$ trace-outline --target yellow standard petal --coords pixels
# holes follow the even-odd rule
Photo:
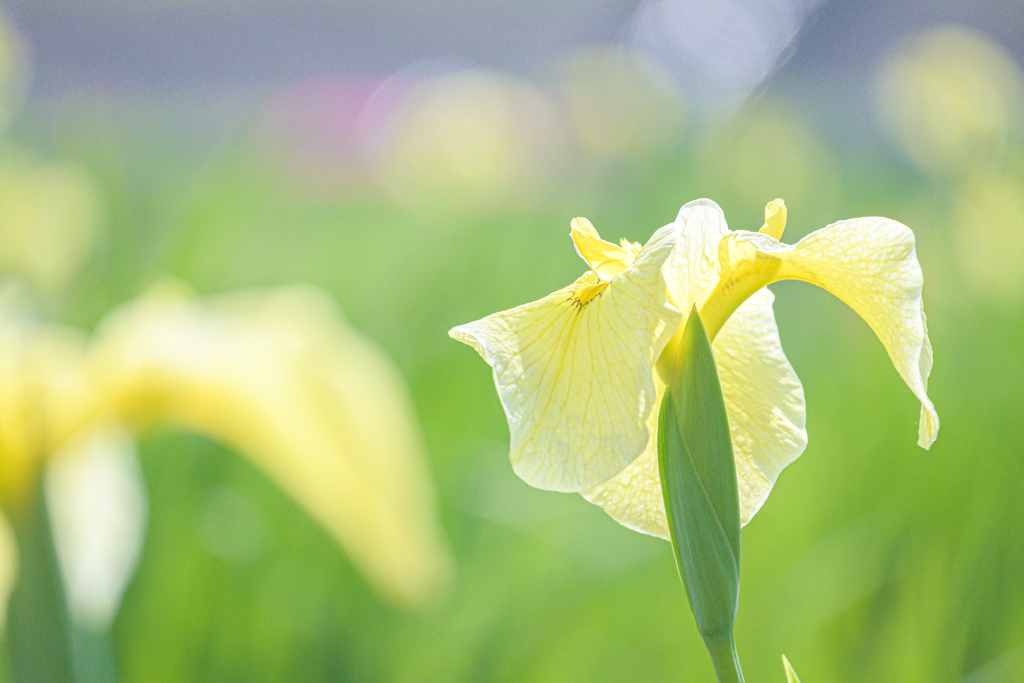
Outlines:
[[[225,442],[259,467],[334,535],[372,584],[391,599],[417,604],[434,597],[450,575],[450,562],[438,523],[434,497],[409,397],[398,371],[379,349],[346,325],[330,298],[312,286],[238,292],[203,301],[180,295],[155,295],[130,304],[112,313],[102,324],[90,356],[90,371],[107,393],[103,397],[113,414],[126,414],[140,422],[170,420]]]
[[[803,388],[783,352],[772,308],[773,295],[766,290],[758,291],[739,306],[723,327],[709,329],[729,419],[740,495],[741,522],[745,525],[764,502],[780,471],[803,452],[807,442]],[[678,240],[665,267],[670,299],[681,310],[704,306],[720,281],[719,245],[729,232],[722,209],[712,200],[702,199],[683,206],[674,222],[678,227]],[[650,418],[650,438],[644,454],[614,479],[582,494],[628,528],[668,539],[667,523],[656,456],[657,411]],[[778,220],[778,205],[766,210],[766,227]],[[658,379],[659,400],[665,385]]]
[[[651,438],[649,420],[658,403],[654,365],[683,316],[668,302],[663,267],[678,238],[678,225],[672,224],[656,232],[631,263],[605,282],[592,270],[571,285],[540,300],[451,329],[450,336],[475,348],[490,366],[510,429],[510,459],[516,473],[526,482],[538,488],[563,491],[584,491],[609,480],[643,453]],[[631,261],[630,249],[602,243],[591,225],[573,221],[573,238],[582,257],[601,268],[610,250],[603,244],[621,250],[615,257]]]
[[[913,233],[905,226],[888,218],[858,218],[837,222],[806,236],[794,245],[786,245],[767,234],[736,231],[723,240],[720,247],[721,281],[700,314],[710,328],[727,318],[731,308],[746,295],[771,282],[788,279],[802,280],[822,287],[849,305],[866,321],[884,345],[896,369],[922,405],[918,444],[925,448],[931,447],[939,427],[938,416],[927,394],[927,380],[932,366],[932,354],[921,297],[923,277],[916,255]]]

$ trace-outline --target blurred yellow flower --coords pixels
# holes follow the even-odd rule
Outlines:
[[[617,46],[593,44],[578,48],[563,59],[557,69],[557,90],[563,103],[569,129],[579,146],[585,153],[602,160],[619,160],[660,151],[684,131],[685,105],[683,95],[669,73],[642,52]]]
[[[242,291],[198,300],[173,285],[114,310],[101,323],[90,341],[81,332],[25,319],[0,306],[0,508],[14,515],[35,495],[41,470],[63,446],[120,421],[137,428],[168,421],[223,441],[260,468],[336,538],[373,586],[387,598],[403,604],[421,604],[439,595],[452,567],[439,527],[434,497],[407,389],[394,365],[379,349],[348,326],[327,294],[309,286]],[[0,581],[4,575],[4,558],[0,555]]]
[[[883,64],[877,76],[877,112],[884,131],[913,164],[925,172],[959,174],[965,165],[1000,157],[1006,148],[1010,133],[1020,129],[1024,112],[1024,72],[1011,54],[989,36],[965,26],[943,26],[911,34]]]
[[[1020,238],[1024,230],[1024,175],[983,168],[979,168],[965,174],[958,186],[951,194],[950,224],[953,230],[956,260],[967,285],[980,300],[1012,307],[1019,306],[1024,294],[1024,246]]]
[[[592,269],[571,285],[540,300],[451,329],[450,336],[474,347],[493,369],[495,383],[509,422],[512,467],[529,484],[544,489],[580,492],[622,524],[648,534],[668,538],[656,449],[658,405],[665,387],[657,367],[673,355],[665,351],[685,326],[684,314],[696,306],[713,345],[730,422],[738,479],[742,523],[748,522],[764,502],[780,471],[803,451],[806,441],[803,388],[782,351],[772,310],[773,296],[764,286],[783,279],[803,280],[823,287],[851,306],[876,332],[901,376],[922,403],[918,444],[929,448],[938,431],[938,419],[925,388],[932,360],[921,300],[922,277],[909,228],[886,218],[860,218],[836,222],[790,245],[779,242],[786,223],[786,207],[780,199],[769,203],[761,232],[729,231],[720,207],[706,199],[684,205],[675,221],[657,231],[645,246],[624,242],[619,246],[603,241],[586,219],[574,219],[571,234],[578,252]]]
[[[102,196],[93,178],[84,166],[70,161],[41,159],[32,151],[6,146],[0,149],[0,272],[16,272],[26,277],[43,292],[54,295],[64,291],[90,252],[103,216]]]
[[[447,215],[453,211],[470,210],[533,200],[546,191],[562,163],[566,145],[557,105],[543,89],[493,71],[472,69],[417,78],[413,73],[400,73],[386,81],[363,114],[372,164],[378,182],[389,196],[420,211],[426,208],[439,208]]]

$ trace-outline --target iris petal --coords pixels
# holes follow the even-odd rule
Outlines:
[[[802,453],[807,443],[804,393],[799,379],[783,352],[772,308],[773,296],[769,290],[762,289],[749,298],[729,319],[714,341],[713,346],[731,429],[739,490],[741,524],[746,524],[762,506],[781,471]]]
[[[153,295],[125,305],[108,316],[99,329],[89,359],[91,373],[106,392],[103,399],[113,414],[126,414],[138,421],[175,422],[225,442],[262,470],[331,532],[374,586],[393,600],[415,604],[433,599],[448,577],[451,565],[441,537],[432,490],[410,401],[398,372],[382,352],[346,324],[330,298],[317,288],[296,286],[276,289],[241,291],[201,301],[182,295]]]
[[[538,488],[563,491],[581,491],[595,487],[619,473],[643,452],[651,438],[648,421],[658,402],[653,366],[682,318],[678,310],[668,303],[662,267],[676,243],[679,228],[674,223],[656,232],[631,265],[605,284],[593,272],[543,299],[450,330],[451,337],[473,346],[493,369],[494,380],[508,420],[510,435],[510,457],[514,470],[524,481]]]
[[[745,525],[762,506],[781,470],[796,459],[806,447],[805,408],[802,386],[782,350],[772,308],[773,295],[767,290],[761,290],[739,307],[714,341],[713,348],[729,418],[739,489],[741,523]],[[631,529],[668,539],[668,530],[659,476],[656,439],[652,438],[643,455],[612,480],[582,494],[587,500],[600,506],[618,522]],[[650,433],[657,434],[656,414],[651,418]],[[665,385],[659,381],[659,400]]]
[[[937,413],[927,394],[927,380],[932,366],[932,354],[922,302],[923,275],[916,256],[914,235],[906,226],[888,218],[857,218],[837,222],[811,233],[792,246],[780,243],[769,236],[757,233],[737,232],[732,234],[739,252],[756,252],[749,257],[761,262],[775,262],[779,267],[770,280],[798,279],[820,286],[847,304],[865,320],[883,344],[897,371],[921,403],[918,444],[926,449],[934,442],[939,426]]]
[[[745,525],[763,504],[781,470],[801,454],[806,444],[804,396],[802,386],[782,350],[772,308],[773,296],[767,289],[756,292],[733,313],[712,343],[728,411],[740,494],[741,521]],[[703,305],[719,282],[719,244],[729,232],[722,209],[706,198],[684,205],[677,216],[679,239],[665,268],[671,301],[684,310]],[[611,516],[628,528],[668,539],[668,533],[656,453],[656,438],[652,436],[642,455],[613,480],[582,493],[586,499],[602,507]],[[650,417],[649,434],[657,435],[656,412]],[[658,402],[665,385],[658,379]]]

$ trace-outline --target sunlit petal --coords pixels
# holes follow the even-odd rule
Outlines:
[[[632,260],[632,255],[620,245],[616,245],[602,240],[590,221],[585,218],[578,217],[571,220],[571,236],[577,252],[599,276],[604,281],[609,281],[624,270]]]
[[[115,311],[100,328],[90,361],[95,378],[102,378],[112,410],[129,414],[139,421],[171,420],[226,442],[261,468],[337,538],[366,576],[385,596],[415,604],[433,598],[449,574],[450,560],[441,541],[433,494],[407,390],[392,363],[373,345],[347,326],[327,295],[309,286],[232,293],[202,302],[177,295],[150,296]]]
[[[763,504],[781,470],[801,454],[806,444],[804,397],[802,387],[782,350],[772,308],[773,295],[767,290],[761,290],[743,304],[731,317],[712,344],[729,418],[739,488],[741,523],[746,524]],[[668,531],[659,475],[656,440],[652,438],[644,454],[611,481],[582,494],[588,500],[600,506],[621,524],[635,530],[668,539]],[[650,419],[651,434],[657,434],[656,413]],[[659,381],[659,400],[665,386]]]
[[[797,279],[818,285],[848,304],[866,321],[884,345],[896,369],[922,404],[918,444],[927,449],[935,439],[939,425],[938,417],[927,393],[927,380],[932,364],[932,354],[921,297],[923,277],[916,255],[913,233],[904,225],[886,218],[858,218],[837,222],[808,235],[792,246],[782,244],[765,234],[740,232],[732,233],[735,254],[742,254],[744,264],[770,275],[770,280]]]
[[[653,410],[648,419],[648,427],[651,437],[643,453],[612,479],[581,494],[586,500],[601,507],[615,520],[627,528],[669,540],[669,532],[660,479],[657,446],[658,410]],[[657,381],[657,402],[659,406],[665,389],[665,385],[658,376]]]
[[[712,344],[730,423],[739,492],[741,524],[746,524],[762,506],[781,471],[802,453],[807,443],[804,394],[801,384],[782,349],[772,307],[773,295],[766,289],[762,289],[741,305],[729,319]]]
[[[675,222],[679,229],[679,240],[665,268],[665,275],[669,290],[670,301],[681,311],[688,311],[695,305],[701,307],[719,280],[718,247],[721,240],[729,232],[723,211],[716,203],[707,198],[688,203],[680,209]]]
[[[653,366],[681,319],[679,311],[668,303],[662,267],[678,238],[679,226],[672,224],[656,232],[631,265],[606,284],[589,272],[574,284],[540,300],[452,329],[450,336],[474,347],[493,369],[494,380],[509,423],[512,467],[526,482],[538,488],[582,492],[613,478],[644,451],[650,439],[648,420],[658,404]]]

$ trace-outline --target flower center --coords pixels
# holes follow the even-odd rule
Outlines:
[[[710,341],[713,341],[733,312],[754,293],[775,280],[782,264],[781,257],[760,250],[749,241],[738,239],[731,233],[723,237],[718,245],[720,277],[718,282],[699,311],[700,318]],[[765,209],[765,222],[759,232],[776,241],[782,236],[786,223],[787,211],[783,200],[777,199],[768,203]],[[671,376],[671,370],[667,365],[672,363],[681,340],[685,324],[684,319],[662,353],[659,363],[663,378]]]
[[[754,293],[774,280],[781,265],[781,258],[763,252],[747,241],[732,238],[728,234],[719,244],[720,280],[699,311],[701,320],[712,342],[733,312]],[[765,221],[759,232],[777,240],[781,238],[787,222],[787,209],[782,199],[775,199],[767,204],[765,210]]]

